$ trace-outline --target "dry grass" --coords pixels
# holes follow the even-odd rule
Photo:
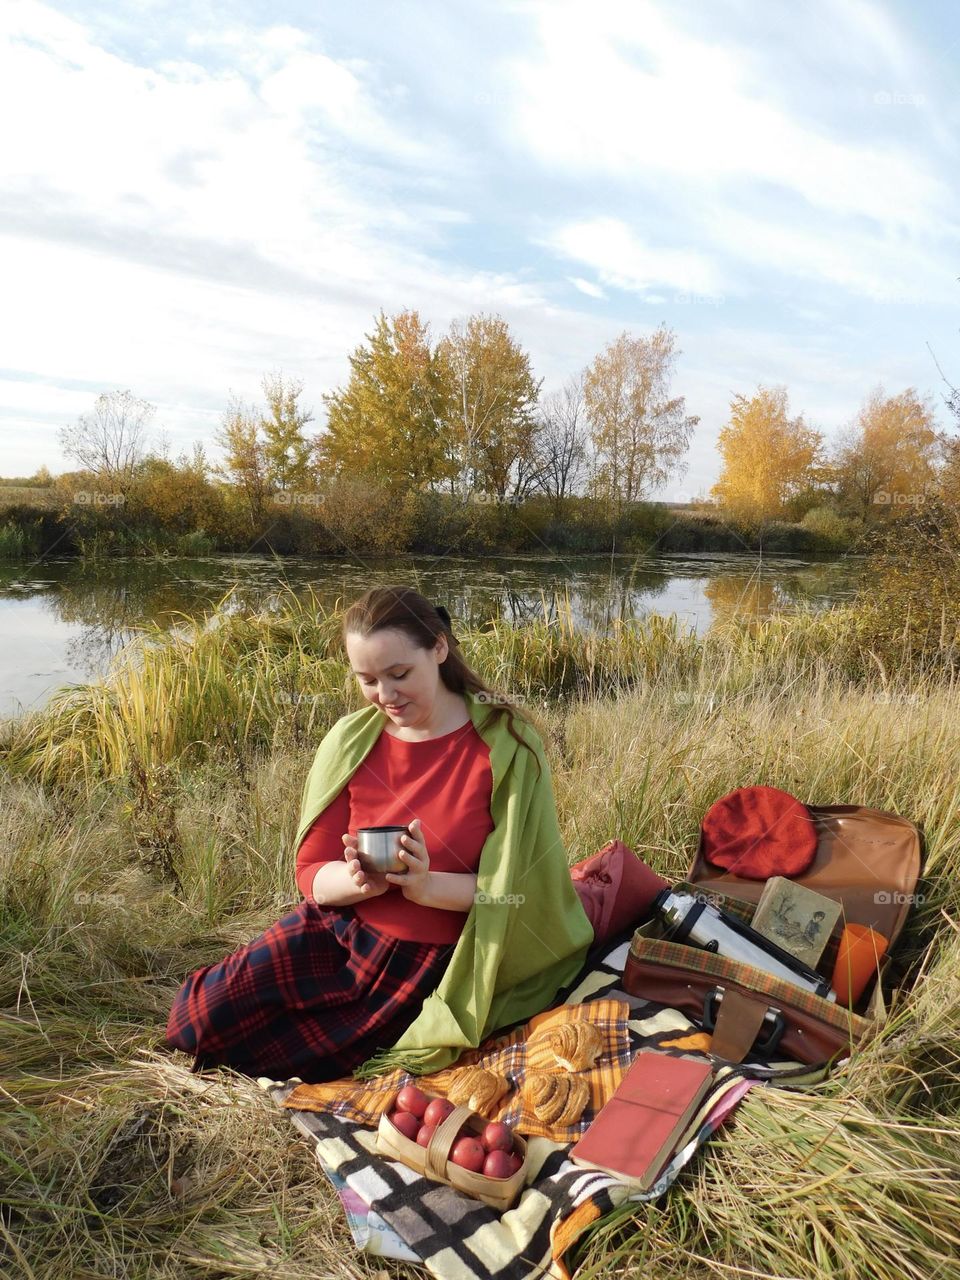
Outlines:
[[[296,901],[291,850],[302,781],[324,727],[351,704],[331,647],[333,621],[306,609],[270,620],[225,619],[198,640],[192,663],[183,637],[119,677],[118,692],[81,692],[9,733],[0,786],[0,1091],[0,1272],[48,1280],[70,1277],[321,1277],[418,1274],[398,1264],[356,1256],[336,1198],[305,1142],[253,1083],[228,1071],[192,1077],[183,1058],[160,1048],[169,1003],[185,974],[244,943]],[[928,856],[921,894],[895,956],[900,992],[882,1034],[831,1079],[805,1094],[754,1089],[725,1130],[658,1207],[626,1207],[594,1231],[581,1250],[585,1275],[877,1277],[881,1280],[960,1277],[960,888],[960,694],[948,681],[896,685],[866,664],[854,682],[851,654],[831,666],[828,637],[845,634],[841,621],[797,622],[701,642],[666,625],[607,640],[546,628],[465,637],[465,647],[492,680],[527,693],[549,747],[563,832],[574,859],[619,835],[668,876],[687,870],[705,808],[732,787],[763,781],[815,803],[858,802],[906,814],[924,828]],[[211,743],[206,724],[233,725]]]

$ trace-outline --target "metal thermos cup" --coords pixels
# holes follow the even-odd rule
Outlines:
[[[371,874],[402,873],[408,868],[399,855],[400,850],[404,847],[401,843],[401,836],[409,831],[408,826],[382,826],[357,830],[357,846],[358,858],[364,871]]]

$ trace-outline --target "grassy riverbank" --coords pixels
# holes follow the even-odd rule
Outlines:
[[[235,489],[202,484],[183,476],[159,493],[147,479],[132,483],[128,492],[113,492],[110,484],[82,472],[60,476],[45,489],[0,484],[0,558],[51,553],[95,559],[110,555],[141,556],[256,552],[316,556],[350,554],[559,554],[762,551],[768,554],[833,554],[853,551],[864,538],[863,521],[842,517],[829,505],[806,508],[757,524],[737,520],[731,513],[710,504],[670,504],[651,501],[626,502],[617,510],[584,495],[552,500],[538,494],[519,501],[484,493],[461,495],[411,489],[402,492],[356,480],[331,481],[317,491],[266,495],[255,511],[248,510]]]
[[[401,1266],[356,1258],[335,1197],[306,1144],[252,1083],[226,1070],[193,1078],[186,1059],[158,1047],[173,994],[186,973],[247,941],[296,901],[291,850],[302,783],[319,737],[336,716],[359,704],[334,646],[338,619],[290,597],[275,617],[224,615],[195,634],[149,634],[141,659],[120,667],[112,690],[76,690],[0,736],[0,988],[0,1153],[0,1270],[41,1280],[69,1277],[298,1277],[419,1274]],[[596,1274],[944,1277],[960,1272],[960,1000],[960,690],[947,671],[920,676],[890,658],[879,664],[862,644],[862,618],[844,609],[751,627],[729,626],[700,639],[658,619],[601,638],[556,625],[464,635],[466,655],[499,687],[525,697],[541,726],[553,767],[562,831],[573,860],[619,835],[665,875],[679,877],[690,863],[705,808],[732,787],[764,781],[815,803],[858,802],[904,814],[924,830],[927,858],[919,902],[897,949],[893,974],[901,990],[883,1032],[845,1068],[806,1095],[757,1089],[661,1206],[611,1220],[584,1247],[584,1262]]]

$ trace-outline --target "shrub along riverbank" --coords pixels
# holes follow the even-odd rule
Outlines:
[[[23,1275],[279,1276],[315,1280],[341,1274],[352,1247],[337,1201],[307,1145],[253,1084],[226,1070],[192,1077],[186,1059],[159,1048],[169,1004],[183,976],[246,942],[296,901],[292,844],[302,784],[320,737],[336,717],[361,702],[336,649],[338,618],[290,596],[270,617],[221,613],[210,625],[176,635],[148,634],[106,688],[74,691],[0,734],[0,920],[0,1085],[9,1104],[0,1115],[0,1258]],[[890,975],[900,991],[881,1034],[828,1080],[803,1094],[757,1088],[660,1206],[627,1209],[596,1229],[582,1251],[587,1276],[617,1269],[685,1277],[740,1274],[880,1277],[960,1276],[960,986],[960,697],[951,663],[883,650],[863,611],[840,609],[754,626],[731,625],[699,638],[657,618],[598,637],[558,624],[462,635],[466,655],[494,685],[524,701],[541,728],[552,766],[562,833],[573,860],[620,836],[666,877],[682,877],[695,851],[700,820],[711,802],[735,787],[763,781],[813,803],[861,803],[907,815],[925,832],[926,866]]]
[[[101,480],[80,473],[61,477],[44,490],[0,488],[0,556],[49,553],[76,554],[90,558],[106,555],[202,554],[251,551],[306,555],[395,552],[476,554],[557,552],[576,553],[667,551],[765,551],[771,553],[837,553],[854,549],[862,532],[861,524],[819,506],[799,519],[769,521],[758,527],[744,525],[709,507],[676,508],[656,502],[629,503],[615,515],[603,503],[581,496],[553,501],[538,495],[517,503],[479,492],[466,499],[435,491],[398,491],[361,481],[335,480],[316,492],[264,495],[253,512],[236,491],[208,485],[200,489],[180,475],[174,493],[158,492],[145,480],[132,484],[128,492],[116,492]]]

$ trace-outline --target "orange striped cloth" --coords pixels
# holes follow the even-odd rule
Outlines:
[[[445,1097],[465,1067],[478,1066],[507,1078],[510,1088],[485,1118],[506,1122],[523,1135],[545,1137],[560,1143],[575,1142],[616,1089],[632,1060],[628,1026],[629,1006],[625,1001],[600,997],[592,1002],[559,1006],[536,1015],[523,1026],[462,1055],[454,1066],[426,1076],[414,1077],[400,1069],[362,1082],[351,1077],[325,1083],[298,1085],[281,1104],[291,1110],[327,1112],[364,1125],[376,1125],[387,1104],[389,1095],[411,1081],[429,1095]],[[601,1031],[602,1045],[594,1065],[580,1074],[589,1085],[589,1101],[578,1122],[564,1127],[545,1125],[529,1108],[522,1086],[530,1070],[564,1073],[544,1041],[528,1044],[533,1033],[579,1019],[593,1023]]]

